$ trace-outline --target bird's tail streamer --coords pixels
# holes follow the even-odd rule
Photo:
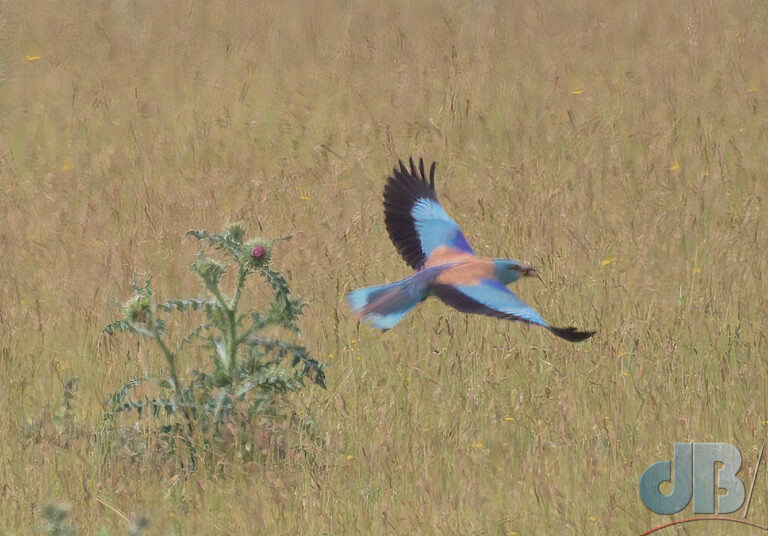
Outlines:
[[[376,329],[387,330],[394,326],[414,307],[426,297],[429,291],[429,285],[440,273],[452,264],[448,263],[419,270],[413,275],[403,280],[387,284],[357,289],[346,294],[347,304],[358,319],[371,323]]]

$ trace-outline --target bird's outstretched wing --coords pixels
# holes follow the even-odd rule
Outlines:
[[[425,172],[423,160],[419,159],[418,169],[411,157],[409,170],[400,160],[399,169],[394,167],[393,174],[388,178],[384,191],[385,223],[391,239],[400,254],[411,267],[417,270],[422,268],[427,259],[434,250],[442,245],[466,253],[474,253],[455,221],[451,219],[438,202],[434,186],[435,162],[430,166],[428,182]]]
[[[549,330],[556,335],[569,341],[574,342],[582,341],[592,336],[595,332],[587,331],[579,331],[573,327],[559,328],[548,325],[535,311],[499,282],[493,279],[482,279],[475,284],[467,285],[433,284],[432,290],[443,302],[463,312],[480,314],[539,325]]]

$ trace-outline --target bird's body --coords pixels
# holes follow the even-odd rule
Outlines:
[[[450,218],[438,202],[434,187],[434,162],[430,169],[428,182],[421,159],[417,168],[411,158],[409,171],[402,163],[389,178],[384,190],[385,223],[391,239],[402,256],[415,271],[413,275],[398,282],[355,290],[347,294],[348,304],[357,317],[380,329],[390,329],[421,301],[432,293],[447,304],[463,312],[481,314],[539,325],[561,337],[574,342],[589,338],[594,332],[578,331],[574,328],[558,328],[550,326],[532,309],[505,287],[521,277],[539,276],[532,266],[510,259],[492,259],[477,257],[456,223]]]

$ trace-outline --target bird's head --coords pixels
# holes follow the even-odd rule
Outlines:
[[[540,277],[532,265],[511,259],[493,259],[495,276],[502,284],[507,285],[515,281],[521,277],[536,277],[540,279]]]

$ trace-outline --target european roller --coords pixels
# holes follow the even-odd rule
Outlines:
[[[357,318],[383,330],[391,329],[414,307],[429,296],[434,295],[448,305],[462,312],[481,314],[540,326],[568,341],[579,342],[592,336],[595,331],[580,331],[573,327],[558,328],[550,325],[506,287],[522,277],[538,277],[536,270],[530,265],[510,259],[489,259],[476,256],[455,221],[449,217],[438,201],[434,185],[434,176],[436,163],[432,163],[427,177],[422,158],[417,167],[411,157],[409,169],[401,162],[388,179],[384,189],[385,224],[391,239],[401,256],[415,270],[414,274],[400,281],[351,291],[346,295],[347,303]]]

